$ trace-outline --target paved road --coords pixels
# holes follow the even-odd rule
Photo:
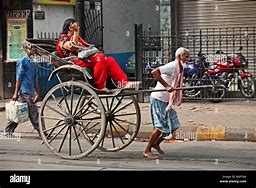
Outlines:
[[[121,151],[109,153],[96,150],[88,156],[78,160],[65,160],[60,158],[49,151],[39,138],[30,136],[25,138],[24,134],[20,139],[12,140],[3,139],[0,143],[0,188],[25,186],[28,187],[50,187],[60,187],[60,185],[74,187],[78,187],[82,184],[96,186],[119,187],[125,183],[131,186],[137,186],[142,187],[149,184],[149,187],[155,185],[160,185],[155,180],[165,178],[161,184],[167,186],[176,181],[180,188],[186,185],[200,187],[249,187],[255,188],[256,184],[255,178],[256,172],[256,142],[206,141],[170,142],[166,142],[162,144],[163,149],[166,153],[166,155],[156,160],[149,160],[143,157],[142,152],[147,142],[142,142],[134,141],[127,147]],[[11,183],[10,178],[17,175],[29,177],[31,182],[27,186],[26,182],[17,183]]]
[[[142,152],[147,142],[141,142],[135,141],[125,149],[117,152],[103,152],[96,150],[90,155],[79,160],[65,160],[56,156],[47,149],[46,146],[41,144],[41,140],[36,138],[21,138],[20,141],[12,140],[1,140],[0,149],[1,156],[0,161],[0,170],[60,170],[64,169],[71,170],[93,170],[97,171],[108,170],[251,170],[256,170],[256,142],[234,142],[210,141],[200,142],[198,141],[163,143],[163,148],[166,152],[166,155],[156,160],[150,161],[143,157]]]

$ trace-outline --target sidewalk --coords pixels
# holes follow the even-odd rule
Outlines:
[[[196,140],[200,141],[209,140],[216,141],[220,140],[229,141],[256,141],[256,100],[248,101],[231,101],[218,103],[202,102],[184,102],[181,106],[176,108],[177,113],[180,120],[181,126],[176,133],[176,139],[182,141]],[[149,110],[149,103],[140,103],[141,117],[142,117],[140,130],[137,136],[138,140],[147,140],[153,130]],[[17,127],[17,132],[26,133],[27,137],[32,134],[37,136],[36,130],[35,132],[29,122],[27,122]],[[5,101],[0,101],[0,117],[1,121],[0,126],[0,130],[2,132],[7,122],[5,118],[4,105]]]
[[[176,139],[185,141],[192,140],[196,140],[201,141],[206,140],[219,141],[217,140],[230,141],[256,141],[256,100],[252,101],[231,101],[218,103],[202,102],[184,102],[180,107],[176,108],[177,113],[181,124],[181,127],[177,130],[176,135]],[[152,128],[151,120],[147,118],[143,118],[142,121],[139,136],[140,137],[148,138],[150,134],[149,132]],[[149,112],[149,104],[142,103],[144,104],[140,104],[141,113],[142,117],[146,117]]]

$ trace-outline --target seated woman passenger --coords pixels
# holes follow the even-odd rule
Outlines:
[[[90,56],[86,59],[76,59],[70,60],[75,64],[79,66],[84,67],[92,68],[93,70],[94,86],[98,89],[103,90],[107,90],[106,86],[106,82],[107,78],[111,78],[117,83],[119,87],[124,88],[130,88],[132,84],[128,80],[127,75],[123,71],[118,64],[115,59],[109,56],[105,57],[103,53],[97,53]],[[57,46],[56,44],[56,49],[60,55],[60,57],[77,56],[78,54],[78,48],[75,46],[80,46],[89,47],[90,45],[84,40],[79,36],[79,26],[75,19],[70,18],[64,21],[62,32],[58,39]]]

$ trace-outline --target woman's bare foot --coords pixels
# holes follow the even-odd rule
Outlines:
[[[154,145],[153,148],[157,150],[157,151],[160,155],[164,155],[165,153],[160,147],[159,145]]]
[[[148,153],[143,152],[144,157],[148,158],[149,160],[153,160],[159,158],[151,152],[146,152]]]

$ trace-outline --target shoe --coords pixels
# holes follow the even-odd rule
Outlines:
[[[4,137],[12,137],[12,136],[14,132],[4,132]]]

